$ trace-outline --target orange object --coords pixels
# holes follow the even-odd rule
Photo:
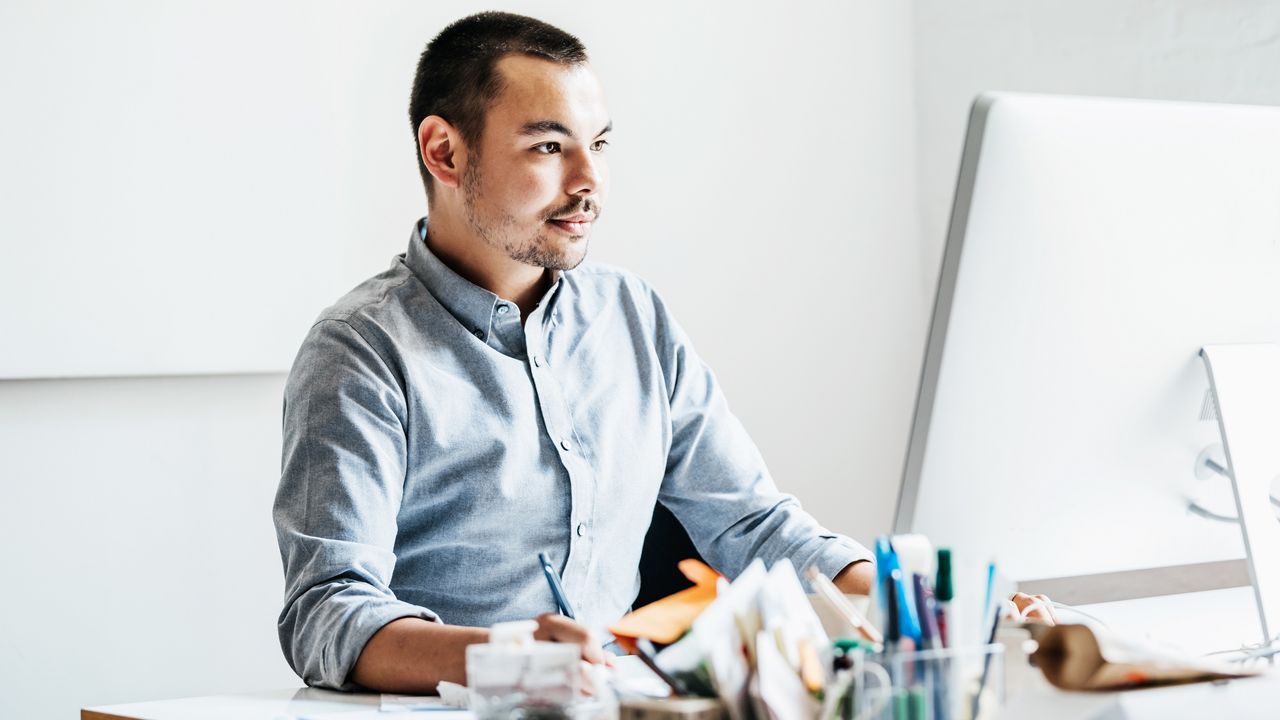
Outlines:
[[[798,646],[800,665],[799,670],[800,676],[807,690],[812,693],[818,692],[823,688],[825,678],[822,665],[816,650],[811,642],[807,639],[799,639]]]
[[[634,638],[644,638],[663,645],[674,643],[687,631],[699,614],[716,598],[717,584],[720,574],[700,561],[688,559],[678,562],[678,568],[695,585],[631,612],[609,628],[618,639],[619,643],[630,652],[634,652]]]

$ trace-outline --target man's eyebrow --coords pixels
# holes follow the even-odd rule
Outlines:
[[[559,133],[571,138],[574,137],[573,133],[564,125],[558,121],[552,120],[542,120],[527,123],[522,126],[518,134],[522,136],[533,136],[548,133]],[[602,135],[611,131],[613,127],[611,120],[596,136]]]
[[[562,134],[572,138],[573,134],[568,128],[558,121],[552,120],[542,120],[524,124],[518,133],[523,136],[526,135],[530,136],[543,134],[551,132]]]

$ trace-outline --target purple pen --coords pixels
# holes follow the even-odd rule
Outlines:
[[[938,649],[941,645],[939,630],[936,616],[934,611],[932,599],[926,593],[925,577],[918,573],[913,573],[912,578],[917,613],[921,621],[922,642],[925,649]]]

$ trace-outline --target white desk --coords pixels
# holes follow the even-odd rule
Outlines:
[[[1280,673],[1219,684],[1207,683],[1113,693],[1066,693],[1050,687],[1038,670],[1026,664],[1025,654],[1008,645],[1004,680],[1007,693],[1005,718],[1047,720],[1151,720],[1171,718],[1280,718]],[[342,720],[443,720],[438,713],[379,712],[380,694],[342,693],[311,688],[299,688],[234,695],[224,695],[95,707],[82,710],[81,720]],[[1200,652],[1231,645],[1242,632],[1256,637],[1257,622],[1248,588],[1091,606],[1087,609],[1110,624],[1132,630],[1137,635],[1165,641],[1185,636],[1185,618],[1197,618],[1198,633],[1213,628]],[[826,605],[816,604],[820,617],[825,614]],[[856,603],[867,599],[854,597]]]
[[[1280,716],[1280,675],[1270,675],[1221,683],[1202,683],[1110,693],[1069,693],[1055,690],[1047,686],[1030,689],[1010,695],[1003,717],[1013,719],[1033,718],[1037,720],[1168,720],[1181,718],[1215,720],[1219,718],[1244,719],[1270,719]]]
[[[1219,684],[1207,683],[1113,693],[1069,693],[1058,691],[1041,682],[1011,690],[1003,717],[1012,719],[1063,720],[1166,720],[1170,718],[1274,718],[1280,715],[1280,674]],[[378,694],[348,694],[308,688],[235,695],[226,695],[86,708],[81,713],[81,720],[293,720],[299,717],[319,720],[430,720],[439,714],[380,712]]]
[[[280,720],[315,717],[319,718],[351,716],[351,720],[372,713],[390,720],[401,713],[379,713],[380,694],[345,693],[311,688],[297,688],[236,695],[224,695],[122,704],[82,709],[81,720]]]

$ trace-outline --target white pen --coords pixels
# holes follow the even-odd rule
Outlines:
[[[807,572],[808,577],[816,592],[827,600],[840,615],[847,621],[866,639],[877,644],[883,643],[883,635],[873,626],[866,619],[848,599],[838,587],[815,567],[811,566]]]

